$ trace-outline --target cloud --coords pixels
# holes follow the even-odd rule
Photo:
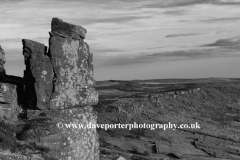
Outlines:
[[[120,14],[118,15],[110,15],[112,16],[107,18],[103,17],[105,18],[96,17],[86,18],[81,21],[84,25],[90,25],[98,23],[118,23],[116,24],[130,22],[140,19],[150,18],[152,16],[147,16],[139,15],[141,16],[127,15]]]
[[[215,0],[166,0],[168,1],[164,0],[165,1],[161,0],[162,1],[155,1],[155,4],[154,2],[150,4],[145,5],[146,8],[163,8],[174,7],[178,7],[189,6],[199,4],[205,4],[210,3],[214,1],[217,1]]]
[[[28,39],[41,43],[46,43],[48,41],[48,37],[34,37],[36,38],[25,37],[21,38],[17,37],[15,38],[6,38],[0,39],[0,45],[2,45],[5,49],[5,47],[8,48],[20,48],[18,47],[22,46],[22,39]]]
[[[113,22],[114,24],[114,22],[117,23],[132,21],[139,19],[142,19],[152,17],[150,16],[125,16],[121,17],[115,17],[109,18],[97,19],[93,22],[104,23],[109,23]]]
[[[111,54],[111,52],[114,56],[114,53],[125,52],[125,50],[117,49],[109,48],[105,47],[107,48],[97,48],[96,50],[92,50],[94,54],[95,53],[99,54],[100,52],[100,54],[109,53]]]
[[[171,15],[177,16],[178,15],[182,15],[188,12],[185,10],[168,10],[161,13]]]
[[[26,0],[1,0],[0,2],[0,6],[1,4],[10,3],[19,3],[24,1],[28,1]]]
[[[171,34],[164,37],[168,38],[172,38],[181,37],[190,36],[203,35],[203,33],[181,33],[179,34]]]
[[[0,43],[13,42],[21,42],[22,39],[20,38],[3,38],[5,39],[0,39]]]
[[[240,1],[238,0],[219,0],[215,3],[222,5],[240,5]]]
[[[15,38],[6,38],[0,39],[0,43],[9,42],[22,42],[22,39],[26,39],[26,37],[22,38],[17,38],[19,37]],[[48,37],[36,37],[34,38],[30,38],[31,40],[36,41],[40,40],[40,41],[44,40],[48,40]]]
[[[220,5],[240,5],[240,1],[239,0],[235,1],[231,1],[215,0],[160,0],[158,1],[149,1],[152,2],[147,4],[143,7],[150,8],[162,8],[179,7],[183,7],[195,5],[201,4],[205,4]]]
[[[233,30],[233,24],[226,25],[218,24],[215,26],[210,26],[206,23],[201,23],[201,19],[207,19],[207,17],[213,17],[211,20],[220,21],[229,16],[239,15],[238,8],[232,6],[228,8],[229,12],[225,13],[226,7],[217,6],[217,4],[225,5],[230,5],[238,1],[231,1],[231,4],[226,1],[214,0],[123,0],[114,0],[110,1],[106,0],[85,0],[81,1],[77,0],[70,0],[70,2],[61,0],[44,0],[40,1],[34,0],[18,0],[25,3],[18,3],[15,5],[8,3],[0,8],[2,13],[0,17],[2,19],[0,29],[0,43],[9,42],[7,46],[12,47],[16,46],[14,42],[20,41],[17,47],[21,48],[21,38],[26,38],[42,42],[48,41],[48,32],[50,28],[51,17],[58,17],[67,22],[82,26],[88,30],[86,41],[90,44],[90,49],[99,56],[113,56],[113,59],[119,55],[121,60],[125,62],[132,61],[136,61],[130,56],[143,52],[158,53],[156,57],[169,58],[199,57],[197,55],[193,56],[196,51],[191,51],[192,55],[186,51],[178,52],[172,51],[165,55],[165,51],[176,50],[180,50],[185,46],[197,46],[211,42],[209,37],[213,35],[213,40],[223,36],[219,34],[207,34],[210,33],[215,33],[217,27],[221,27],[225,30]],[[137,61],[145,61],[146,58],[151,61],[153,56],[147,56],[142,59],[136,56]],[[196,4],[215,4],[215,5],[198,6],[190,7]],[[206,36],[198,36],[202,32],[206,33]],[[185,37],[184,41],[176,37]],[[189,21],[183,24],[183,20]],[[162,48],[159,46],[166,46],[168,47]],[[91,45],[95,43],[99,46]],[[46,37],[39,38],[41,35]],[[199,56],[205,53],[200,54],[198,50]],[[152,47],[154,49],[148,50]]]
[[[103,61],[104,65],[114,66],[116,65],[121,66],[125,65],[138,64],[150,63],[158,61],[158,62],[165,61],[181,60],[192,59],[201,59],[205,58],[222,57],[240,56],[239,52],[233,52],[232,50],[222,49],[191,49],[189,50],[170,51],[168,52],[161,52],[149,54],[150,53],[144,53],[141,55],[129,57],[114,57],[105,59],[105,61]]]
[[[213,18],[204,20],[200,20],[203,22],[207,22],[207,23],[211,22],[215,23],[216,22],[221,22],[225,21],[225,22],[229,21],[233,21],[240,20],[240,17],[224,17],[222,18]]]
[[[176,58],[180,57],[185,58],[191,58],[195,57],[196,58],[205,57],[211,55],[211,52],[213,51],[209,50],[195,50],[191,49],[193,50],[186,50],[178,51],[174,51],[163,53],[156,53],[149,55],[146,56],[149,57],[172,57]]]
[[[110,0],[112,1],[104,0],[97,0],[99,1],[91,0],[87,0],[82,2],[87,3],[88,3],[96,5],[102,5],[100,4],[111,6],[114,8],[119,7],[115,4],[127,6],[129,3],[133,3],[139,7],[161,8],[170,7],[181,7],[194,5],[201,4],[207,4],[226,5],[240,5],[240,0],[147,0],[149,1],[143,0]],[[79,0],[69,0],[72,2],[79,2]],[[60,1],[65,2],[65,0],[60,0],[56,1],[54,0],[52,1],[58,2]],[[137,7],[133,7],[131,8],[135,8]]]
[[[104,57],[107,56],[113,56],[113,57],[117,55],[115,54],[120,54],[126,52],[126,50],[120,48],[107,46],[101,45],[97,43],[91,43],[93,44],[89,44],[90,48],[90,52],[91,52],[96,56]]]
[[[220,39],[213,43],[207,44],[202,46],[205,47],[216,47],[228,49],[233,50],[240,51],[240,37],[234,37],[236,38],[232,38]]]

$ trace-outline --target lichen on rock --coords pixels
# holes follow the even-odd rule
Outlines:
[[[21,111],[21,109],[18,104],[17,97],[16,85],[7,83],[1,83],[0,81],[0,119],[1,119],[10,123],[12,122],[10,121],[15,121],[17,120],[17,116]]]
[[[41,43],[26,39],[22,39],[24,60],[26,67],[23,78],[10,77],[6,75],[4,69],[5,57],[5,53],[0,46],[0,70],[2,74],[0,76],[0,120],[5,119],[5,123],[16,119],[20,121],[13,124],[16,131],[13,132],[13,136],[6,138],[17,144],[18,152],[14,151],[9,153],[0,150],[0,159],[23,159],[42,160],[46,159],[59,160],[99,160],[99,142],[96,128],[87,127],[88,124],[96,124],[97,117],[91,105],[98,104],[98,94],[95,90],[94,85],[92,55],[89,50],[89,46],[84,41],[85,35],[87,31],[83,27],[67,23],[57,18],[53,18],[52,23],[52,29],[50,33],[49,46],[48,53],[46,46]],[[19,104],[25,109],[21,115],[23,119],[19,119],[21,110]],[[59,121],[65,128],[58,127]],[[72,124],[78,125],[78,127],[68,126]],[[5,129],[0,134],[5,136]],[[80,125],[86,126],[83,128],[79,128]],[[27,99],[25,101],[18,98]]]
[[[65,35],[65,37],[58,34],[51,34],[49,42],[49,52],[51,59],[52,64],[55,75],[54,90],[51,98],[50,107],[52,109],[59,109],[72,108],[81,106],[92,105],[96,104],[98,101],[98,95],[94,88],[93,89],[94,83],[92,61],[92,55],[89,50],[89,46],[87,44],[82,38],[74,39],[70,33]],[[67,26],[65,22],[58,24],[58,32],[66,32],[61,30],[66,26]],[[53,21],[60,21],[53,18],[52,27],[52,32],[56,32],[55,24],[57,24]]]
[[[45,45],[31,40],[24,39],[22,40],[23,44],[23,54],[25,58],[25,61],[26,69],[24,72],[24,78],[25,86],[30,107],[33,109],[35,108],[42,109],[48,109],[49,107],[49,101],[52,91],[52,87],[53,71],[50,59],[46,54],[46,49]]]

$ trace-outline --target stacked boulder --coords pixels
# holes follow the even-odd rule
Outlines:
[[[96,104],[98,100],[96,91],[93,87],[94,83],[93,74],[92,55],[89,51],[89,46],[84,41],[86,30],[80,26],[78,26],[63,22],[63,21],[57,18],[53,18],[52,23],[52,31],[50,32],[49,47],[49,53],[51,57],[55,78],[54,87],[54,92],[51,97],[50,109],[61,109],[74,108],[78,106],[85,106],[92,105]]]
[[[93,54],[89,52],[89,47],[84,40],[86,31],[83,27],[67,23],[57,18],[52,19],[48,52],[44,44],[25,39],[23,41],[23,54],[25,58],[25,62],[26,68],[24,72],[24,80],[25,90],[30,108],[28,111],[28,120],[32,121],[38,121],[40,117],[44,125],[36,125],[32,128],[30,128],[21,134],[23,140],[36,146],[41,148],[45,148],[50,151],[44,155],[49,158],[61,160],[71,159],[72,160],[95,160],[99,159],[99,146],[96,128],[88,128],[89,124],[96,124],[97,117],[91,105],[98,104],[98,95],[94,88],[93,68],[92,59]]]
[[[0,82],[0,117],[1,121],[4,120],[5,122],[12,123],[15,121],[17,121],[18,115],[21,111],[21,110],[18,104],[17,98],[16,85],[7,83],[4,83]]]
[[[29,104],[32,109],[36,108],[39,109],[62,109],[73,108],[81,106],[93,105],[98,102],[98,96],[93,86],[94,86],[92,55],[87,44],[83,39],[85,38],[86,30],[80,26],[73,25],[65,22],[57,18],[53,18],[52,23],[52,31],[50,32],[49,47],[48,53],[47,54],[45,45],[40,43],[25,39],[23,39],[23,54],[25,58],[26,69],[24,72],[24,78]]]
[[[17,116],[21,111],[20,107],[18,106],[17,93],[17,86],[13,84],[7,83],[4,66],[5,62],[6,62],[5,57],[5,53],[1,46],[0,47],[0,120],[3,121],[11,123],[12,122],[17,120]]]

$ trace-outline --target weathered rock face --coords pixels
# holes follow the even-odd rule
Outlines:
[[[86,32],[87,34],[87,30],[80,26],[79,26],[64,22],[60,19],[56,18],[53,18],[52,21],[51,25],[52,29],[52,30],[51,34],[57,36],[63,37],[67,38],[65,37],[70,37],[77,40],[82,39],[86,38],[85,37]]]
[[[0,75],[4,74],[4,65],[6,61],[5,58],[5,53],[3,49],[2,49],[0,45]]]
[[[1,123],[3,121],[6,123],[12,123],[17,120],[18,116],[22,110],[20,106],[21,106],[26,102],[25,99],[25,95],[23,90],[22,78],[20,77],[6,75],[4,67],[4,65],[6,61],[5,56],[5,52],[1,46],[0,47],[0,119]]]
[[[98,95],[94,88],[92,53],[89,52],[89,46],[84,41],[86,30],[80,26],[73,25],[65,22],[57,18],[53,18],[52,23],[52,29],[50,35],[48,53],[45,45],[31,40],[23,39],[23,53],[26,67],[23,79],[12,76],[4,75],[0,82],[0,119],[15,119],[20,118],[16,123],[12,124],[12,130],[0,128],[0,141],[7,131],[14,134],[10,137],[6,137],[5,143],[10,143],[13,148],[19,148],[18,153],[7,153],[2,151],[0,145],[0,159],[23,159],[42,160],[46,159],[59,160],[99,160],[99,143],[96,128],[90,128],[88,124],[96,124],[97,117],[91,105],[97,104],[98,100]],[[3,66],[5,62],[4,52],[0,47],[0,68],[4,68]],[[25,109],[21,116],[17,117],[20,113],[19,104]],[[21,99],[27,99],[26,101]]]
[[[89,51],[89,47],[86,42],[82,41],[85,36],[86,30],[80,26],[76,26],[63,22],[59,19],[53,17],[52,26],[52,31],[50,34],[51,36],[49,40],[49,52],[53,68],[55,74],[54,89],[52,96],[51,95],[50,109],[61,109],[72,108],[80,106],[95,105],[98,101],[98,97],[97,93],[93,87],[94,83],[93,74],[92,55]],[[78,35],[78,38],[75,37]]]
[[[25,142],[30,143],[39,148],[45,148],[49,151],[42,157],[48,157],[54,159],[61,160],[65,160],[69,159],[74,160],[97,160],[99,155],[98,154],[99,146],[97,133],[95,128],[87,128],[87,125],[92,124],[96,124],[97,118],[96,114],[93,111],[92,107],[87,106],[85,107],[62,110],[37,111],[33,111],[28,113],[29,126],[27,130],[21,134],[21,139],[25,140]],[[80,124],[81,125],[86,128],[80,128]]]
[[[52,83],[53,75],[53,71],[50,59],[46,54],[46,49],[45,45],[40,43],[25,39],[23,39],[23,53],[25,60],[26,69],[24,72],[25,91],[26,91],[29,103],[29,106],[33,109],[37,108],[40,109],[48,109],[49,107],[49,102],[52,91],[53,84]]]
[[[23,52],[25,59],[26,69],[24,72],[25,89],[27,93],[29,104],[32,109],[36,108],[41,109],[61,109],[72,108],[97,104],[98,100],[98,96],[97,93],[93,87],[94,84],[92,58],[92,54],[89,50],[89,45],[82,39],[85,38],[86,30],[80,26],[73,25],[65,22],[57,18],[53,18],[52,23],[52,29],[50,33],[49,46],[49,52],[46,54],[46,48],[44,44],[24,39],[23,42]]]
[[[4,79],[0,82],[8,83],[11,84],[16,85],[17,97],[18,104],[21,108],[25,109],[29,108],[29,106],[27,98],[25,91],[25,89],[24,82],[22,77],[19,77],[11,75],[4,75]]]
[[[17,119],[17,116],[21,111],[20,107],[18,105],[17,96],[16,85],[11,84],[7,83],[1,83],[0,81],[0,119],[5,121],[9,121],[9,122]]]
[[[39,109],[42,111],[32,111],[40,114],[35,114],[30,117],[28,113],[28,129],[21,132],[21,139],[28,143],[32,143],[41,148],[45,148],[50,151],[44,156],[61,160],[71,159],[72,160],[95,160],[99,159],[98,154],[98,138],[96,128],[86,128],[89,123],[95,124],[97,118],[91,106],[98,103],[98,95],[94,88],[92,55],[89,50],[89,46],[84,41],[86,30],[84,28],[64,22],[57,18],[53,18],[52,23],[52,28],[50,34],[48,54],[44,44],[24,39],[23,42],[23,53],[25,60],[26,69],[24,73],[25,91],[27,95],[29,103],[31,109]],[[73,126],[66,128],[68,124],[84,125],[85,129],[77,128]],[[64,128],[57,128],[59,121]],[[35,125],[31,125],[33,121],[36,121]],[[39,119],[42,120],[38,124]],[[38,115],[45,115],[44,117]]]

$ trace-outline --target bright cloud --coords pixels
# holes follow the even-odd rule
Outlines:
[[[229,39],[240,35],[239,27],[240,25],[240,0],[137,0],[97,0],[85,0],[81,1],[77,0],[71,0],[67,1],[63,0],[0,0],[0,17],[1,21],[0,30],[0,44],[6,51],[6,59],[12,61],[20,61],[19,56],[23,56],[17,52],[7,52],[7,50],[19,50],[22,48],[21,39],[25,38],[35,40],[48,45],[48,34],[52,17],[57,17],[74,24],[80,25],[87,29],[86,41],[90,46],[90,50],[94,53],[96,64],[102,65],[117,64],[119,66],[133,63],[145,61],[150,64],[157,57],[172,59],[182,57],[197,58],[218,57],[225,55],[237,56],[233,50],[226,50],[226,47],[216,47],[221,43],[228,44],[227,41],[222,42],[221,39]],[[238,43],[231,42],[230,49],[239,47]],[[111,64],[105,62],[111,61]],[[207,46],[208,52],[205,51]]]

